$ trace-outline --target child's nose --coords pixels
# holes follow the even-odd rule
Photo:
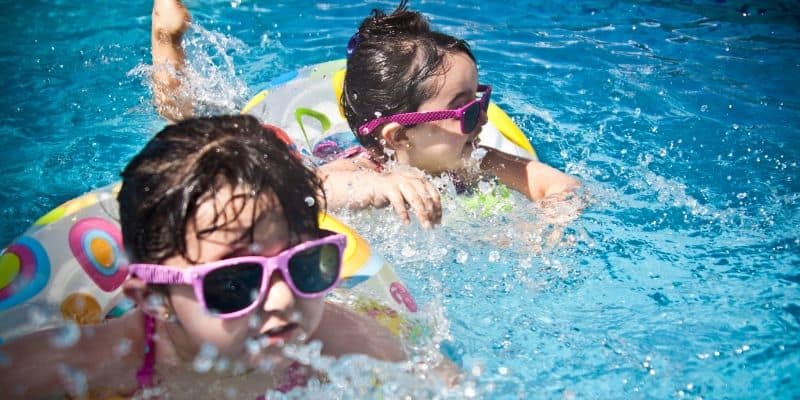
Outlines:
[[[273,272],[269,282],[267,296],[262,307],[265,312],[284,312],[294,308],[296,299],[291,289],[281,273],[277,271]]]

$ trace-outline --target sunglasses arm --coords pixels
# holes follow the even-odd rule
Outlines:
[[[192,284],[194,273],[189,269],[178,269],[160,265],[148,264],[133,264],[129,266],[131,276],[135,276],[148,283],[163,284]]]

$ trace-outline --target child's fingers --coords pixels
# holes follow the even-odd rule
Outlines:
[[[442,213],[440,193],[435,186],[426,180],[425,185],[426,192],[429,197],[431,205],[433,217],[433,221],[436,225],[441,222]]]
[[[426,180],[411,180],[405,185],[401,185],[406,200],[412,207],[423,227],[430,228],[433,224],[437,222],[436,215],[435,206],[426,189]]]
[[[404,223],[409,223],[409,216],[406,207],[406,203],[404,198],[402,194],[399,190],[389,190],[386,194],[387,198],[392,205],[396,212],[401,218]]]

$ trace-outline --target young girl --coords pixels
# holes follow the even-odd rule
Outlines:
[[[397,169],[378,173],[373,168],[361,168],[349,161],[320,166],[317,171],[326,194],[326,206],[330,209],[380,207],[392,206],[405,222],[410,221],[407,206],[411,208],[423,226],[428,227],[441,221],[441,206],[439,193],[422,172],[411,169]],[[182,37],[189,25],[191,16],[180,0],[154,0],[153,6],[151,35],[153,66],[153,82],[154,98],[158,112],[168,120],[176,121],[193,116],[193,99],[187,97],[185,91],[181,89],[181,74],[185,66],[185,57],[181,42]]]
[[[478,136],[487,120],[486,114],[492,87],[479,84],[476,61],[466,42],[440,32],[432,31],[426,19],[420,13],[407,10],[404,0],[389,16],[376,9],[364,20],[348,45],[348,61],[341,100],[348,123],[364,149],[363,156],[352,160],[360,168],[380,170],[388,163],[408,164],[435,176],[446,174],[453,178],[457,190],[461,191],[475,184],[482,176],[495,177],[502,183],[534,200],[569,191],[579,185],[577,180],[543,163],[513,156],[491,148],[480,146]],[[341,169],[353,169],[345,163],[337,163]],[[475,164],[478,159],[479,173],[469,166]]]
[[[321,341],[323,354],[333,356],[359,352],[382,360],[401,360],[406,357],[398,340],[376,322],[335,304],[327,304],[322,297],[337,284],[346,237],[319,229],[317,219],[319,204],[311,200],[321,191],[315,174],[289,153],[288,146],[251,116],[224,116],[186,120],[161,130],[129,164],[122,173],[123,183],[118,197],[124,244],[130,259],[130,276],[123,285],[124,293],[138,305],[136,309],[103,325],[82,327],[78,341],[70,347],[52,345],[55,331],[43,331],[5,343],[0,349],[0,383],[4,398],[37,398],[69,394],[83,396],[129,395],[155,386],[168,398],[220,398],[234,394],[235,398],[254,399],[272,387],[284,391],[305,383],[310,372],[280,355],[282,344]]]

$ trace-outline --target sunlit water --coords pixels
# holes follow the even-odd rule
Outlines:
[[[413,2],[441,29],[469,40],[480,63],[480,79],[494,86],[495,99],[528,134],[543,160],[578,176],[585,184],[583,199],[542,208],[519,199],[512,213],[476,218],[449,201],[443,227],[430,231],[401,225],[388,210],[345,216],[394,266],[442,330],[434,341],[465,372],[460,385],[448,389],[408,365],[386,366],[358,358],[335,361],[311,357],[316,366],[329,372],[331,383],[313,384],[297,395],[358,397],[399,395],[504,398],[790,398],[800,396],[796,378],[800,373],[800,188],[797,163],[800,158],[800,37],[797,6],[748,7],[745,3],[710,1],[701,3],[592,1],[576,5],[465,0]],[[8,243],[40,215],[69,198],[116,180],[123,165],[163,124],[151,106],[145,77],[149,58],[149,3],[91,1],[3,2],[0,15],[2,82],[0,144],[3,150],[0,243]],[[344,46],[360,20],[375,5],[390,9],[394,2],[360,5],[304,1],[285,5],[247,1],[189,1],[197,25],[185,38],[205,112],[235,112],[263,83],[289,69],[344,56]],[[384,386],[368,376],[352,373],[371,368]]]

